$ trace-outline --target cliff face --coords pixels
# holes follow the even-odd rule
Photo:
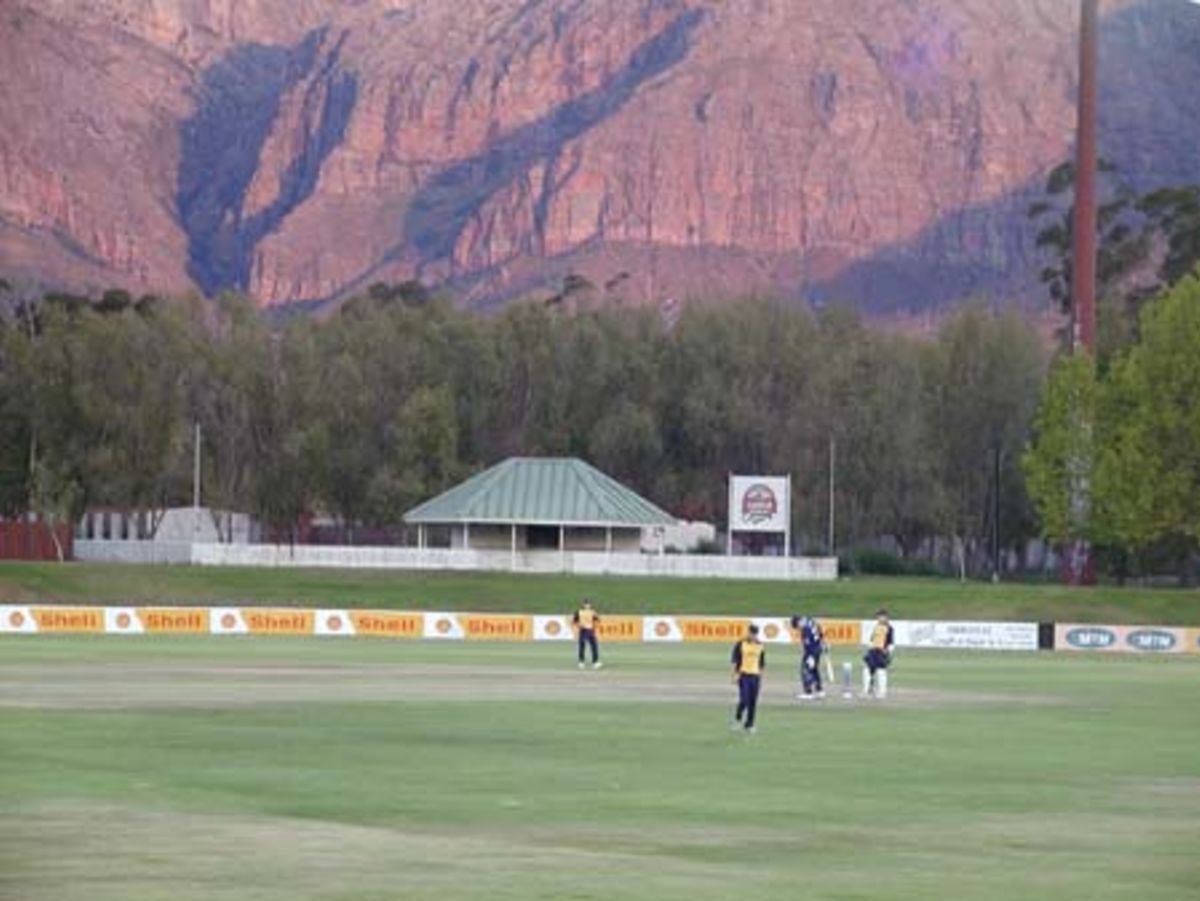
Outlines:
[[[331,298],[378,280],[449,282],[468,301],[483,304],[551,284],[571,271],[632,300],[771,291],[789,296],[850,298],[874,310],[920,310],[984,291],[1020,297],[1036,267],[1025,210],[1047,170],[1071,153],[1077,4],[1071,0],[922,0],[883,4],[867,0],[153,0],[10,0],[0,17],[0,268],[72,285],[249,290],[265,304]],[[1182,0],[1113,0],[1104,6],[1102,152],[1141,185],[1200,180],[1200,8]]]

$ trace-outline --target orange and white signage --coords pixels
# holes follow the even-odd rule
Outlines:
[[[210,633],[215,635],[246,634],[250,631],[239,608],[227,608],[220,607],[210,609]]]
[[[320,609],[315,611],[314,624],[314,634],[321,636],[340,636],[351,637],[357,634],[353,623],[347,611],[343,610],[328,610]]]
[[[534,615],[532,619],[532,636],[535,641],[568,641],[575,638],[571,617],[550,615]]]
[[[825,638],[826,643],[832,646],[856,646],[860,644],[862,633],[862,624],[859,620],[819,619]]]
[[[418,639],[424,636],[424,614],[408,612],[367,610],[350,610],[348,614],[353,634],[360,636],[369,636],[400,639]]]
[[[103,633],[105,629],[104,609],[96,607],[34,607],[31,611],[37,625],[37,631],[42,632],[73,633]]]
[[[603,615],[597,628],[597,636],[601,641],[610,642],[628,642],[641,641],[643,637],[643,618],[639,616],[623,616]]]
[[[143,632],[157,634],[205,634],[210,632],[210,610],[206,608],[183,607],[185,608],[136,608],[135,612],[141,624]]]
[[[261,635],[296,636],[305,636],[314,634],[315,612],[311,610],[245,608],[240,612],[250,634]]]
[[[142,634],[146,630],[136,608],[111,607],[104,609],[104,631],[108,634]]]
[[[772,617],[768,618],[756,617],[751,621],[758,626],[760,640],[766,643],[791,643],[794,639],[789,618]]]
[[[0,607],[0,632],[9,633],[37,633],[37,622],[33,615],[32,608],[25,606],[5,605]]]
[[[465,637],[469,640],[487,640],[518,641],[529,640],[532,636],[532,617],[527,615],[483,614],[466,613],[458,615]]]
[[[751,619],[730,618],[678,617],[682,640],[690,642],[707,642],[734,643],[746,636]]]
[[[681,631],[676,618],[668,616],[645,616],[643,620],[642,639],[648,642],[677,642],[683,640]]]
[[[425,613],[423,617],[424,622],[423,637],[430,639],[461,640],[466,636],[457,614],[453,613]]]
[[[1193,654],[1200,654],[1200,629],[1193,628],[1186,630],[1186,641],[1185,652]]]

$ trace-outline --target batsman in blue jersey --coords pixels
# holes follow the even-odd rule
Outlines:
[[[825,637],[820,623],[809,616],[800,617],[796,616],[791,618],[791,625],[802,646],[802,655],[800,672],[801,692],[796,695],[798,700],[821,699],[826,697],[820,670],[820,660],[826,649]]]

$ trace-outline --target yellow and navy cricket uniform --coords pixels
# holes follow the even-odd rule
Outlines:
[[[761,681],[761,676],[766,664],[765,647],[755,638],[745,638],[734,645],[731,658],[737,677],[739,693],[739,699],[734,719],[749,730],[754,727],[757,703]]]
[[[578,661],[583,664],[585,657],[585,646],[590,648],[593,665],[598,661],[599,655],[596,634],[596,628],[601,618],[592,607],[581,607],[574,614],[573,622],[577,631],[578,643]]]
[[[868,643],[868,649],[863,658],[871,674],[880,669],[887,669],[890,662],[891,654],[894,644],[894,631],[890,623],[878,622],[873,627]]]

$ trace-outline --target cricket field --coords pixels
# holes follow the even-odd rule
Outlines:
[[[830,699],[807,707],[793,700],[796,654],[772,647],[757,736],[729,731],[732,688],[724,645],[608,645],[605,670],[578,672],[568,645],[317,639],[8,636],[0,640],[0,898],[36,901],[175,899],[757,899],[1179,899],[1200,896],[1200,657],[920,652],[899,655],[888,701]]]

